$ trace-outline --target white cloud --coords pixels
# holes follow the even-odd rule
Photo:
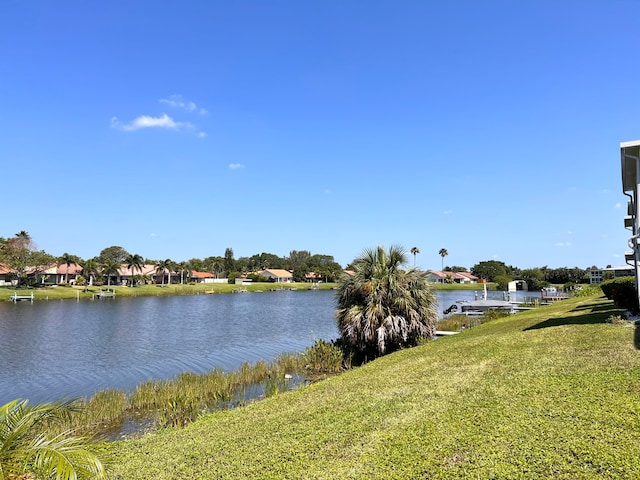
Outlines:
[[[241,169],[244,168],[244,165],[240,163],[231,163],[233,164],[229,164],[229,168],[233,170],[237,169]]]
[[[202,131],[201,130],[198,134],[199,139],[200,138],[204,138],[207,137],[207,133]]]
[[[154,237],[159,236],[155,233],[151,233],[150,236],[152,237]]]
[[[451,210],[446,210],[442,212],[444,213],[442,214],[447,215],[451,214],[454,212]]]
[[[572,243],[570,242],[556,242],[555,245],[556,246],[560,247],[567,246],[567,247],[572,246]]]
[[[618,209],[622,207],[622,204],[619,202],[618,201],[615,205],[615,208]]]
[[[190,112],[198,111],[199,114],[204,115],[208,113],[206,109],[202,108],[198,108],[195,102],[191,101],[187,101],[183,99],[182,95],[175,94],[170,96],[166,99],[160,99],[159,102],[166,104],[174,108],[179,108],[184,110]]]
[[[192,128],[191,124],[187,122],[177,122],[166,114],[163,114],[158,117],[143,115],[138,117],[129,123],[127,124],[122,124],[115,116],[111,120],[111,127],[117,129],[125,131],[134,131],[145,128],[162,128],[176,130],[180,129],[181,127]]]
[[[328,195],[332,194],[332,190],[327,188],[328,189],[324,189],[324,194]]]

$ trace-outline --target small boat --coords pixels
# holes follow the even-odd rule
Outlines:
[[[468,300],[460,300],[443,311],[445,315],[454,312],[469,316],[478,316],[482,315],[489,310],[501,310],[510,313],[514,313],[518,311],[518,306],[511,302],[504,300],[487,299],[487,287],[485,282],[484,287],[483,297],[479,299],[467,301]]]

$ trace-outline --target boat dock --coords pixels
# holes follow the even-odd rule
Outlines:
[[[99,292],[95,294],[96,297],[101,298],[115,298],[116,293],[114,292],[116,291],[109,290],[105,290],[107,291],[100,290]]]
[[[14,296],[13,294],[10,298],[11,302],[28,301],[33,302],[34,298],[33,293],[32,291],[30,295],[18,295],[17,292],[14,292]]]

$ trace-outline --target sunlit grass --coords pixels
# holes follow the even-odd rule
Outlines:
[[[116,292],[116,298],[127,297],[151,296],[192,295],[226,293],[230,293],[242,291],[255,292],[265,291],[282,288],[284,289],[311,290],[313,284],[304,282],[284,284],[266,283],[253,283],[249,285],[239,285],[222,283],[206,284],[190,284],[152,285],[139,285],[134,287],[120,286],[91,286],[87,288],[80,286],[64,286],[29,288],[0,287],[0,301],[9,301],[14,292],[20,295],[29,295],[33,292],[34,300],[59,300],[68,299],[97,300],[99,292],[108,290]],[[317,287],[321,290],[329,290],[335,288],[337,284],[331,283],[322,283]],[[101,301],[108,301],[112,299],[104,299]]]
[[[389,355],[330,379],[241,408],[207,415],[182,430],[173,430],[111,445],[115,478],[139,479],[148,478],[299,478],[324,479],[347,478],[397,479],[414,478],[444,479],[457,478],[574,478],[587,479],[640,478],[640,357],[634,343],[635,329],[609,323],[608,318],[622,313],[609,302],[594,296],[569,300],[492,321],[439,340]]]

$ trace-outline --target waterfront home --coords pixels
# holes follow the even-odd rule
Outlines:
[[[293,280],[293,274],[287,270],[281,269],[265,269],[258,272],[257,271],[258,275],[262,276],[276,283],[291,283]]]
[[[425,274],[429,282],[434,283],[447,283],[468,284],[477,283],[479,278],[468,272],[456,272],[444,271],[428,270]]]

